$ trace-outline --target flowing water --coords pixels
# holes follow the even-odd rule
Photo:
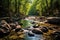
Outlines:
[[[28,33],[25,33],[25,40],[43,40],[43,35],[42,34],[38,35],[39,34],[34,34],[34,36],[29,36]]]

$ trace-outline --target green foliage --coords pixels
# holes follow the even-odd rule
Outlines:
[[[12,17],[14,15],[20,14],[21,15],[38,15],[42,16],[43,14],[46,15],[47,11],[48,13],[51,8],[51,10],[56,6],[54,5],[56,1],[58,1],[58,4],[60,4],[60,1],[59,0],[4,0],[3,2],[5,3],[2,3],[4,8],[8,8],[11,13]]]
[[[30,21],[28,20],[21,20],[22,25],[23,23],[22,27],[24,28],[28,27],[32,25]]]

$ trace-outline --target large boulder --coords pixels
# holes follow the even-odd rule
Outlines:
[[[48,17],[47,20],[47,22],[51,24],[60,25],[60,17]]]

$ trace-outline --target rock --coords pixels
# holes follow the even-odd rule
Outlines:
[[[10,34],[10,31],[5,28],[1,29],[3,28],[0,28],[0,38],[2,38]]]
[[[16,31],[14,32],[22,32],[24,31],[20,28],[18,28],[14,30]]]
[[[1,36],[0,37],[4,37],[8,35],[9,35],[10,31],[10,27],[8,25],[5,21],[6,20],[2,20],[0,26],[0,34]]]
[[[38,34],[43,34],[43,32],[38,30],[34,30],[36,29],[32,30],[33,33]]]
[[[41,30],[42,32],[47,33],[48,31],[49,30],[45,27],[44,26]]]
[[[38,28],[39,26],[34,25],[33,28]]]
[[[60,18],[56,17],[58,18],[53,18],[47,19],[47,23],[58,25],[60,25]]]
[[[10,26],[12,30],[16,28],[16,24],[12,23],[10,23]]]
[[[35,35],[31,33],[28,33],[28,37],[29,36],[31,37]]]
[[[49,30],[53,30],[53,28],[48,28]]]
[[[51,34],[54,39],[55,40],[60,40],[60,31],[57,31]]]
[[[16,28],[21,28],[21,26],[19,25],[17,25]]]

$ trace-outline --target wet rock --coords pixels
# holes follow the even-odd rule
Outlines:
[[[42,32],[47,33],[48,32],[48,28],[44,27],[41,29]]]
[[[43,32],[38,30],[34,30],[36,29],[32,30],[33,33],[38,34],[43,34]]]
[[[16,31],[14,32],[23,32],[22,28],[18,28],[14,30]]]
[[[49,18],[51,19],[47,19],[47,22],[51,24],[60,25],[60,18]]]
[[[29,36],[31,37],[35,35],[31,33],[28,33],[28,37]]]
[[[33,28],[38,28],[39,26],[34,25]]]

